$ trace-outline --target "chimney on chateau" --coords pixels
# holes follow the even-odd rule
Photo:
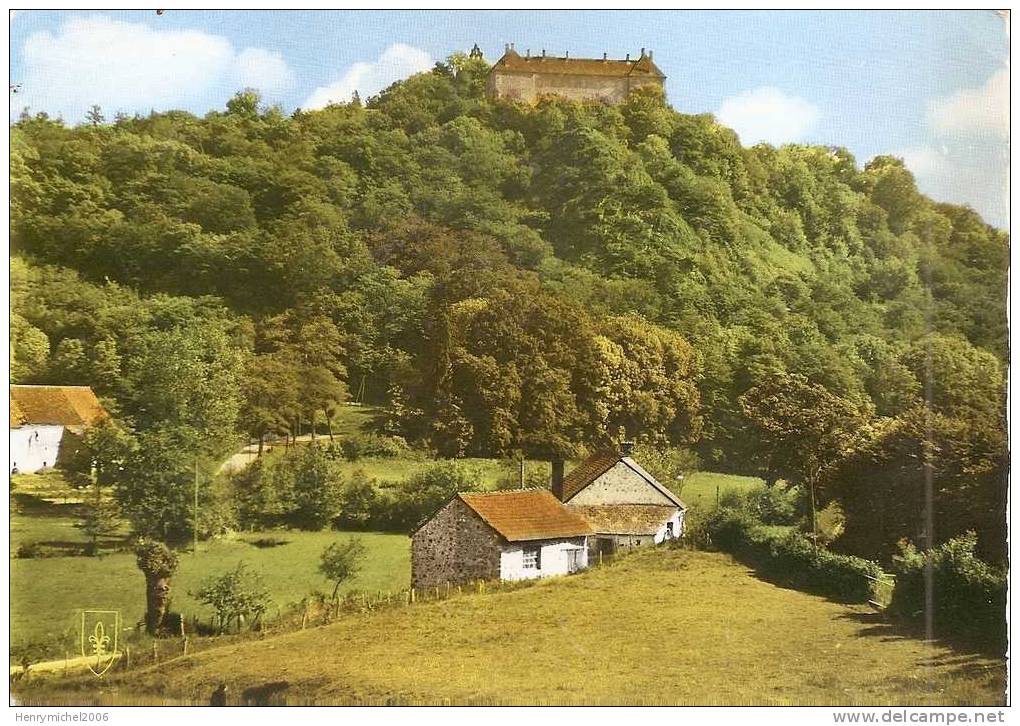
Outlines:
[[[652,60],[653,56],[653,54],[652,50],[649,50],[648,52],[648,56],[649,60]]]
[[[626,61],[630,61],[630,53],[626,54]]]
[[[551,472],[550,488],[554,496],[561,501],[563,500],[564,460],[556,460],[551,462],[552,467]]]
[[[529,58],[530,58],[530,49],[529,47],[526,51],[526,57]]]
[[[602,61],[607,61],[607,55],[609,55],[605,52],[604,52]]]
[[[565,60],[569,60],[569,51],[566,51],[565,58]]]
[[[627,457],[631,456],[633,452],[634,446],[634,441],[625,441],[620,443],[620,452],[622,456]]]
[[[515,50],[515,43],[513,42],[510,43],[510,48],[511,50]]]
[[[643,46],[641,49],[641,58],[644,58],[646,55],[646,50]]]
[[[542,51],[542,58],[545,58],[546,56],[546,51],[544,48]]]
[[[510,51],[510,45],[509,43],[505,43],[505,53]]]

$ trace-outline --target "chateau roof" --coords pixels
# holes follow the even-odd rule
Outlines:
[[[636,504],[620,504],[616,505],[593,505],[572,507],[587,519],[595,531],[600,534],[643,535],[654,535],[677,511],[676,507],[660,505]]]
[[[667,488],[658,481],[631,458],[612,448],[604,448],[598,450],[571,470],[563,479],[563,501],[567,502],[617,464],[622,462],[678,507],[686,510],[686,505]]]
[[[643,54],[636,60],[594,59],[545,56],[522,56],[510,47],[493,66],[493,73],[498,71],[544,74],[579,75],[620,77],[631,76],[665,78],[664,74],[653,62],[650,55]]]
[[[589,523],[581,515],[564,505],[549,491],[540,488],[486,493],[462,493],[457,496],[491,527],[508,541],[529,541],[590,535],[594,533]]]
[[[92,424],[108,415],[99,402],[91,388],[86,386],[45,386],[11,385],[9,390],[10,400],[10,425],[11,429],[26,425],[59,425],[71,427],[82,427]]]

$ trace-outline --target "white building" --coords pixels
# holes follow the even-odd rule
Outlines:
[[[30,473],[54,466],[80,436],[85,428],[108,416],[91,389],[84,386],[44,386],[10,385],[10,473]]]

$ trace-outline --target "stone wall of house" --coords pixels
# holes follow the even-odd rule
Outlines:
[[[569,505],[636,504],[651,504],[675,506],[670,500],[625,463],[620,461],[568,501]]]
[[[575,75],[552,73],[547,74],[505,73],[494,71],[489,77],[488,90],[490,97],[508,98],[532,103],[539,95],[550,94],[578,101],[598,99],[614,104],[622,102],[632,90],[644,85],[653,84],[662,85],[662,80],[654,78],[635,78],[612,76]]]
[[[497,579],[500,574],[501,538],[486,524],[460,498],[454,498],[438,512],[411,537],[412,570],[411,575],[412,588],[421,589],[441,586],[446,583],[461,584],[479,580]]]

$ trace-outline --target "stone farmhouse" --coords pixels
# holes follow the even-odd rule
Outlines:
[[[538,55],[532,56],[529,49],[522,57],[510,43],[504,54],[492,67],[487,84],[487,92],[490,98],[502,98],[531,103],[543,95],[554,95],[578,101],[599,100],[611,104],[621,103],[633,91],[644,86],[654,86],[663,89],[666,77],[653,61],[651,52],[644,49],[636,60],[631,60],[628,54],[625,60],[609,59],[606,54],[600,59],[561,57],[547,56],[544,50]]]
[[[89,386],[48,386],[10,385],[10,473],[30,473],[54,466],[82,434],[85,428],[109,416]]]
[[[479,580],[518,580],[570,573],[587,567],[587,538],[593,534],[591,526],[581,515],[560,503],[547,489],[528,489],[488,493],[461,493],[449,501],[412,533],[412,588],[423,589],[449,583],[459,584]]]
[[[617,449],[603,449],[595,452],[564,476],[562,463],[554,462],[551,485],[552,493],[569,508],[578,512],[588,520],[596,534],[590,541],[590,555],[591,559],[623,549],[677,539],[683,534],[686,505],[629,456],[634,446],[628,442]]]
[[[682,536],[686,506],[630,457],[629,444],[618,450],[607,449],[596,452],[565,476],[563,462],[554,462],[551,490],[533,489],[483,493],[460,493],[449,501],[412,533],[412,587],[420,589],[489,579],[516,580],[570,574],[622,549],[659,543]]]

